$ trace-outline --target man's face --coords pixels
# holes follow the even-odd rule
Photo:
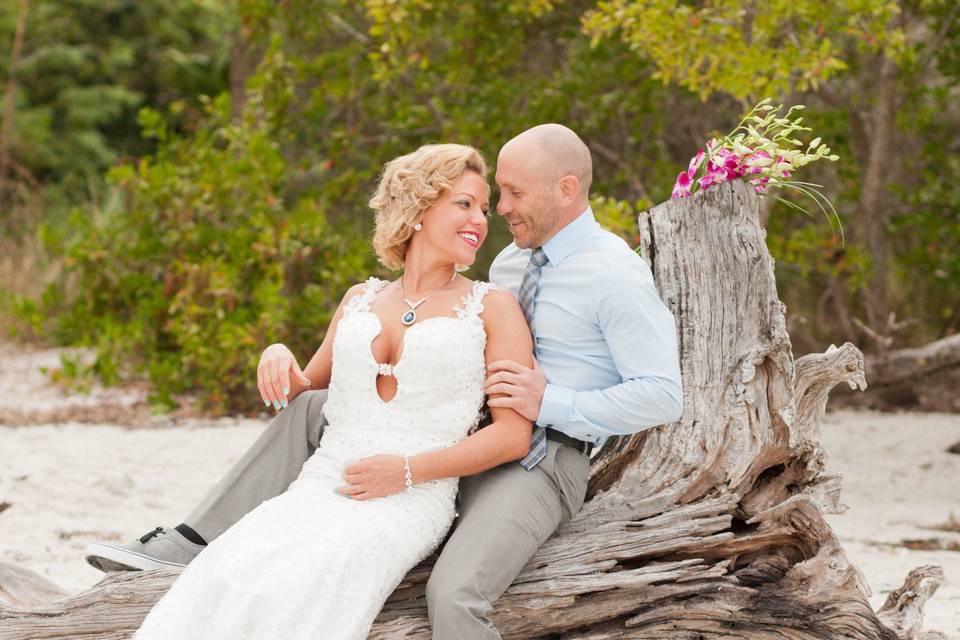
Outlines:
[[[500,189],[500,196],[497,205],[497,212],[506,219],[515,244],[521,248],[539,248],[551,235],[557,219],[557,207],[549,183],[545,180],[541,171],[537,171],[537,159],[523,150],[507,146],[502,150],[498,159],[495,179]]]

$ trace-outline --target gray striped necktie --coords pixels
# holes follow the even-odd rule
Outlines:
[[[535,298],[542,267],[549,261],[542,248],[536,248],[532,253],[519,290],[518,298],[523,314],[535,337],[533,320],[535,307]],[[546,441],[546,428],[534,425],[530,449],[527,455],[519,462],[525,470],[532,470],[545,456],[547,452]]]

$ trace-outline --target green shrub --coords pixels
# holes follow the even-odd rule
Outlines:
[[[154,402],[165,407],[173,407],[176,393],[196,392],[202,408],[218,411],[249,409],[260,403],[256,387],[256,368],[262,348],[275,341],[289,345],[305,364],[322,338],[322,333],[346,288],[374,268],[363,226],[329,211],[314,190],[300,190],[290,197],[288,181],[293,172],[281,150],[282,137],[270,127],[265,107],[254,102],[241,122],[231,123],[228,96],[208,102],[205,125],[187,138],[170,134],[162,114],[145,108],[139,116],[146,135],[158,139],[157,155],[112,169],[107,179],[121,197],[98,218],[79,208],[71,216],[69,229],[61,234],[68,276],[50,286],[44,296],[42,314],[27,301],[19,306],[35,325],[49,317],[45,331],[62,343],[94,346],[98,355],[91,369],[106,383],[143,376],[152,382]]]

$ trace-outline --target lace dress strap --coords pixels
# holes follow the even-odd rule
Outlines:
[[[471,293],[462,299],[462,304],[458,305],[454,308],[459,318],[464,319],[476,318],[484,309],[483,303],[483,299],[487,292],[492,289],[497,289],[496,285],[489,282],[481,281],[475,281]]]
[[[363,291],[351,299],[344,308],[344,315],[348,315],[353,313],[370,311],[371,305],[377,294],[389,282],[371,276],[365,281]]]

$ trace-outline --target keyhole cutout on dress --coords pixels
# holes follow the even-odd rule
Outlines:
[[[477,308],[477,300],[482,299],[487,289],[480,283],[474,283],[467,297],[462,296],[463,291],[454,292],[462,301],[462,307],[448,300],[443,303],[432,301],[438,307],[452,308],[456,315],[449,315],[445,313],[428,317],[419,317],[414,325],[401,329],[399,335],[390,335],[394,330],[388,330],[380,316],[372,307],[376,295],[387,283],[371,279],[363,296],[355,298],[356,302],[345,314],[364,313],[374,318],[377,326],[368,346],[370,353],[370,357],[377,366],[377,371],[374,381],[374,390],[381,402],[387,404],[393,402],[399,393],[399,382],[396,376],[396,367],[400,366],[406,355],[408,335],[423,329],[434,322],[453,321],[461,321],[476,317],[482,310],[482,306]],[[399,350],[394,356],[395,364],[390,363],[391,356],[387,353],[379,354],[387,362],[381,361],[378,357],[381,343],[389,344],[393,341],[398,341]],[[398,304],[384,304],[384,313],[389,318],[399,318],[398,311],[403,311]]]
[[[415,325],[398,327],[392,320],[385,322],[373,308],[373,301],[368,302],[365,311],[375,317],[379,326],[377,332],[371,340],[370,349],[374,362],[378,365],[379,369],[374,382],[375,390],[380,400],[385,404],[391,403],[399,393],[399,383],[396,377],[395,367],[399,366],[406,354],[406,341],[408,334],[419,330],[435,321],[461,319],[461,313],[451,300],[442,301],[436,299],[421,307]],[[402,311],[409,311],[406,305],[382,303],[384,317],[400,319]],[[436,307],[456,310],[458,315],[449,315],[445,313],[424,317],[428,307]],[[396,344],[397,353],[391,357],[389,345]],[[383,342],[389,347],[378,357]],[[462,297],[463,291],[453,292],[466,303],[466,299]],[[470,295],[475,295],[475,290],[471,289]],[[395,364],[390,364],[391,358]]]
[[[398,387],[396,378],[392,375],[386,375],[378,373],[376,379],[376,391],[381,400],[385,403],[391,402],[397,396]]]
[[[379,361],[375,354],[378,350],[376,346],[378,341],[389,342],[390,338],[383,329],[383,325],[378,316],[378,321],[381,327],[380,332],[373,339],[371,345],[371,353],[379,367],[375,382],[375,390],[381,401],[388,404],[396,398],[398,391],[398,383],[395,371],[395,365]],[[407,331],[403,330],[398,339],[400,352],[396,354],[396,363],[399,364],[403,358],[406,345],[405,341]]]

